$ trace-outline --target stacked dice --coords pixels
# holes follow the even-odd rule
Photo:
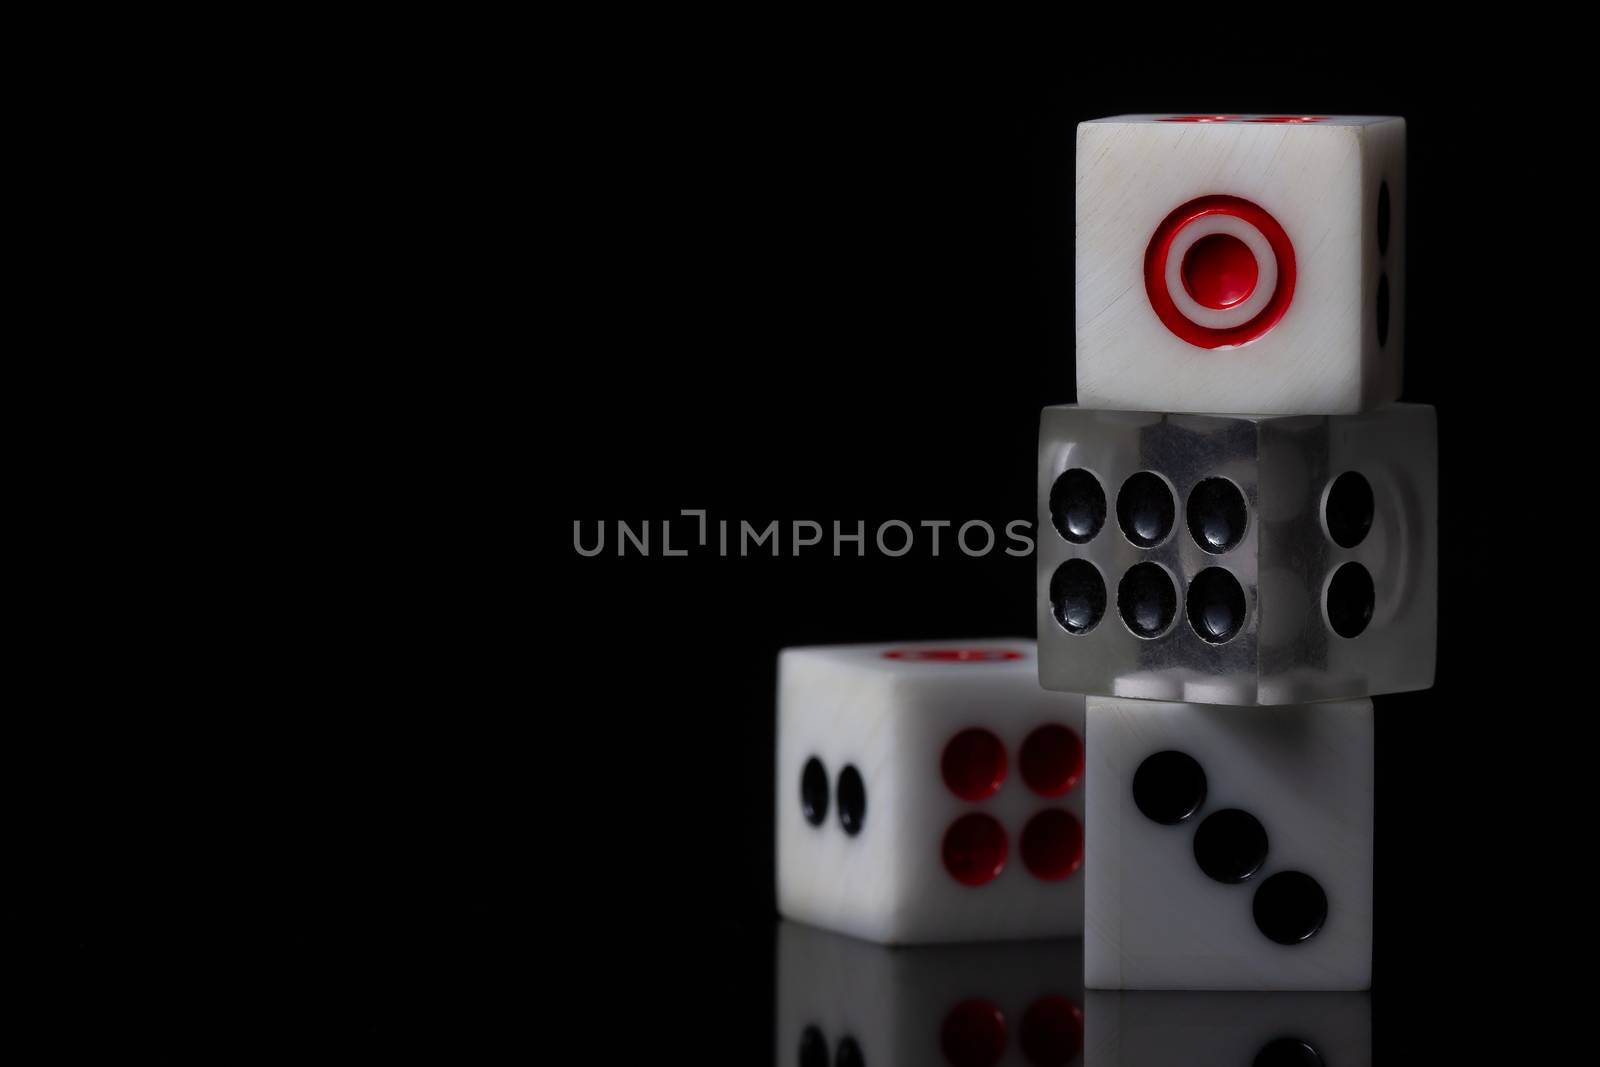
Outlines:
[[[1076,405],[1044,410],[1039,451],[1038,651],[1042,686],[1087,695],[1085,984],[1108,989],[1365,989],[1371,981],[1374,696],[1432,685],[1436,618],[1436,435],[1432,408],[1397,403],[1402,358],[1404,122],[1394,117],[1164,115],[1090,121],[1078,127],[1076,189]]]
[[[1436,455],[1433,410],[1398,403],[1403,339],[1404,121],[1391,117],[1168,115],[1101,119],[1078,127],[1076,197],[1077,404],[1043,411],[1039,452],[1038,639],[787,649],[780,658],[777,782],[778,905],[785,917],[885,944],[1080,937],[1085,985],[1105,989],[1357,990],[1371,982],[1374,696],[1432,684],[1436,601]]]

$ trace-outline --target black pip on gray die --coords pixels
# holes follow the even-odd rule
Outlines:
[[[1437,475],[1435,414],[1429,406],[1399,404],[1360,414],[1274,417],[1193,415],[1049,407],[1042,413],[1039,457],[1038,622],[1040,679],[1045,688],[1091,694],[1234,705],[1305,703],[1427,688],[1434,674],[1436,622]]]

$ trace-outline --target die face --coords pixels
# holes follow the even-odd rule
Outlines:
[[[949,1063],[986,1063],[1001,1067],[1080,1063],[1084,1027],[1081,940],[1041,941],[888,949],[791,923],[781,923],[778,941],[778,1015],[776,1060],[780,1066],[864,1063],[879,1067]]]
[[[1083,698],[1039,689],[1034,642],[1013,640],[786,650],[780,659],[778,792],[777,801],[779,909],[785,916],[874,941],[900,943],[1077,935],[1082,930]],[[860,772],[867,800],[858,832],[850,835],[839,820],[837,779],[848,764]],[[814,759],[828,775],[830,808],[818,822],[807,814],[805,778]]]
[[[1036,657],[1030,647],[1026,660],[1009,665],[1003,678],[967,673],[939,679],[907,678],[906,706],[910,726],[901,733],[906,768],[898,778],[918,794],[907,804],[917,812],[895,837],[901,845],[904,877],[897,915],[897,941],[951,941],[1081,935],[1083,910],[1084,708],[1082,696],[1048,692],[1038,687]],[[994,791],[984,796],[993,780],[984,750],[1003,752],[1004,773]]]
[[[1432,683],[1436,627],[1436,430],[1431,407],[1394,404],[1371,414],[1269,418],[1098,411],[1069,406],[1044,409],[1039,466],[1038,617],[1041,682],[1046,688],[1107,695],[1237,705],[1298,703],[1424,688]]]
[[[1257,511],[1257,433],[1251,420],[1128,412],[1106,412],[1064,407],[1044,409],[1041,426],[1038,564],[1041,680],[1046,688],[1149,698],[1200,699],[1255,704],[1257,627],[1256,550],[1259,524],[1249,520]],[[1221,643],[1205,640],[1184,611],[1192,585],[1202,572],[1224,570],[1237,591],[1234,634]],[[1207,480],[1215,485],[1219,526],[1207,552],[1190,528],[1187,503]],[[1078,510],[1098,511],[1092,501],[1097,488],[1104,501],[1104,519],[1098,525],[1075,514]],[[1227,516],[1229,493],[1236,507]]]
[[[1084,1067],[1165,1067],[1177,1063],[1208,1067],[1245,1067],[1252,1064],[1324,1064],[1357,1067],[1371,1063],[1371,1000],[1368,994],[1213,992],[1192,993],[1091,991],[1086,994]]]
[[[892,925],[900,871],[893,848],[892,826],[909,816],[899,808],[906,791],[897,780],[902,765],[890,757],[898,746],[896,676],[874,664],[853,665],[850,651],[784,650],[779,666],[777,805],[778,906],[782,914],[868,938]],[[865,800],[853,833],[847,829],[840,805],[840,784],[851,768],[861,778]]]
[[[1232,708],[1090,697],[1088,713],[1090,812],[1086,874],[1085,981],[1092,988],[1116,989],[1360,990],[1370,985],[1372,895],[1373,723],[1370,701],[1333,702],[1278,709]]]
[[[1076,201],[1076,371],[1078,404],[1089,407],[1212,413],[1347,413],[1374,407],[1398,397],[1403,356],[1405,123],[1399,118],[1318,116],[1308,122],[1267,122],[1272,116],[1215,117],[1224,121],[1171,121],[1181,116],[1127,116],[1079,124],[1077,142]]]
[[[1397,405],[1380,411],[1336,418],[1264,420],[1261,424],[1262,535],[1259,544],[1263,612],[1260,642],[1260,703],[1285,703],[1353,697],[1426,688],[1433,684],[1437,628],[1437,433],[1433,408],[1416,405]]]

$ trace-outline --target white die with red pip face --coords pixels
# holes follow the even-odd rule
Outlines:
[[[1078,404],[1085,407],[1198,413],[1331,414],[1368,410],[1398,397],[1403,353],[1405,121],[1394,117],[1187,115],[1127,115],[1079,124],[1076,159],[1076,372]]]
[[[778,906],[785,917],[873,941],[890,944],[1080,935],[1083,917],[1084,698],[1040,689],[1034,641],[1020,639],[785,649],[779,659],[777,794]]]

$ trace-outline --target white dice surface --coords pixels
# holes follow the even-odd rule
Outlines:
[[[1085,1024],[1084,1067],[1268,1067],[1365,1067],[1372,1062],[1371,1001],[1366,993],[1144,992],[1111,992],[1089,991],[1084,1004]]]
[[[901,943],[1074,936],[1081,934],[1083,898],[1083,697],[1043,691],[1038,684],[1035,642],[1017,639],[787,649],[780,654],[776,809],[778,905],[783,916],[881,943]]]
[[[1088,816],[1086,857],[1085,982],[1093,989],[1362,990],[1371,984],[1374,731],[1371,701],[1363,700],[1270,708],[1233,707],[1090,697],[1087,702]]]
[[[1326,414],[1367,410],[1399,396],[1403,350],[1405,121],[1392,117],[1131,115],[1090,121],[1078,126],[1076,160],[1076,400],[1083,407],[1199,413]]]
[[[1081,1062],[1084,1030],[1081,941],[1051,940],[889,949],[792,923],[781,923],[778,944],[778,1018],[775,1063],[780,1067],[927,1067],[944,1064],[1007,1067],[1068,1067]]]

